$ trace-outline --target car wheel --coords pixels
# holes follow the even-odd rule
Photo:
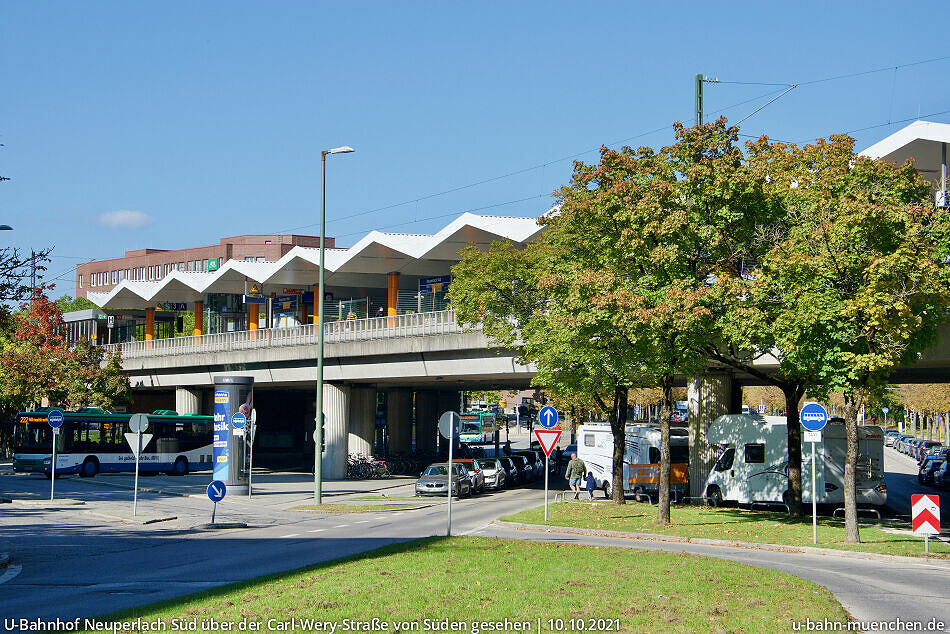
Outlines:
[[[97,459],[93,457],[87,457],[83,463],[80,472],[80,476],[85,478],[94,477],[99,471],[99,464]]]
[[[710,506],[715,507],[720,507],[723,501],[721,492],[718,486],[711,486],[707,491],[706,496]]]
[[[172,471],[172,475],[177,476],[182,476],[186,475],[189,471],[188,459],[183,456],[179,456],[174,463]]]

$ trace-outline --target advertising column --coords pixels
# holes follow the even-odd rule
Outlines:
[[[237,428],[232,425],[232,418],[239,412],[249,419],[253,405],[253,377],[237,376],[215,376],[214,381],[214,410],[213,479],[225,482],[229,491],[236,493],[247,493],[248,479],[244,427]]]

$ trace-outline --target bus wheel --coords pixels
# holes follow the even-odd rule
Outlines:
[[[182,456],[179,456],[174,463],[173,468],[171,474],[177,476],[185,476],[188,472],[188,462],[186,458]]]
[[[93,477],[99,473],[99,464],[97,459],[92,457],[87,457],[83,463],[80,472],[80,476],[86,478]]]
[[[711,486],[707,491],[706,497],[707,497],[710,506],[714,507],[718,507],[722,505],[722,495],[719,487],[715,486]]]

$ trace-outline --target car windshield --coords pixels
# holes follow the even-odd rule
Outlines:
[[[494,460],[480,459],[475,461],[481,469],[496,469],[496,464]]]
[[[430,465],[426,470],[423,475],[426,476],[446,476],[448,473],[446,465]]]

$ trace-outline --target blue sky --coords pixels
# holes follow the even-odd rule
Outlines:
[[[220,237],[248,233],[318,233],[321,149],[346,144],[358,152],[328,157],[327,232],[347,247],[371,230],[432,233],[463,211],[533,217],[551,206],[550,192],[569,179],[572,160],[596,161],[599,145],[667,145],[674,120],[692,123],[695,73],[734,82],[799,83],[879,69],[888,70],[800,86],[742,124],[742,132],[800,143],[850,130],[861,150],[918,116],[950,123],[950,59],[907,65],[946,56],[944,2],[921,2],[905,7],[892,2],[710,3],[560,2],[287,2],[8,2],[0,22],[0,53],[4,67],[0,119],[0,174],[13,179],[0,184],[0,222],[15,226],[0,241],[23,249],[56,247],[48,277],[60,277],[56,294],[73,293],[75,263],[118,256],[136,247],[179,248],[216,243]],[[778,94],[782,86],[722,83],[706,85],[706,113],[739,120]]]

